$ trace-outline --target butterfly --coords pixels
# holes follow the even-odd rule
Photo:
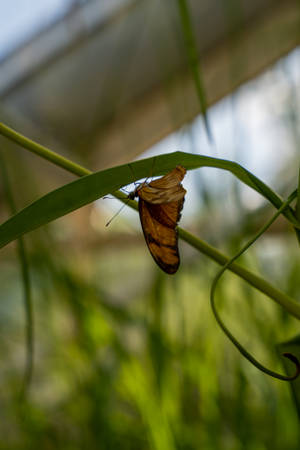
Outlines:
[[[186,169],[179,164],[171,171],[164,176],[149,183],[144,182],[137,186],[135,190],[129,194],[128,198],[132,200],[138,196],[139,202],[139,215],[145,239],[150,252],[155,261],[162,270],[169,274],[174,274],[178,269],[180,262],[178,247],[178,236],[176,227],[180,219],[186,192],[181,183],[186,173]]]

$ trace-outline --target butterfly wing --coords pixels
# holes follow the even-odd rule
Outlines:
[[[176,202],[182,200],[186,194],[186,190],[182,187],[181,182],[184,177],[186,172],[185,168],[179,165],[169,173],[162,177],[153,181],[146,185],[142,185],[138,192],[139,197],[146,201],[150,203],[157,204],[161,204],[171,202]]]
[[[164,176],[149,183],[149,186],[154,187],[156,187],[162,189],[167,188],[167,189],[175,186],[179,184],[183,179],[186,173],[186,169],[182,166],[178,165],[171,171]]]
[[[172,274],[176,272],[179,266],[180,261],[178,249],[178,237],[176,227],[180,218],[182,207],[183,207],[184,197],[177,201],[174,201],[162,204],[155,204],[147,202],[140,195],[139,202],[139,211],[141,223],[145,239],[152,256],[161,269],[167,273]]]

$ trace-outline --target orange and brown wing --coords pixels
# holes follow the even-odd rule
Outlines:
[[[183,206],[184,198],[178,201],[161,204],[153,204],[146,201],[139,197],[139,210],[140,218],[145,239],[151,254],[156,262],[162,270],[169,274],[173,274],[177,271],[180,262],[178,248],[178,239],[176,227],[179,220],[181,211]]]
[[[186,193],[186,191],[181,184],[181,182],[184,177],[186,173],[186,169],[182,166],[178,166],[170,172],[164,176],[149,183],[150,184],[142,185],[138,192],[140,198],[150,203],[161,204],[171,202],[175,202],[179,201],[183,199]]]
[[[168,189],[177,185],[182,181],[186,173],[186,169],[182,166],[178,165],[171,171],[164,176],[149,183],[149,186],[158,188],[162,189],[166,188]]]

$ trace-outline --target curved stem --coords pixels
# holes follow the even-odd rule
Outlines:
[[[183,229],[178,228],[178,233],[181,238],[202,253],[209,257],[217,263],[221,265],[229,264],[228,269],[243,279],[249,284],[276,302],[296,318],[300,320],[300,304],[283,292],[269,283],[269,282],[235,262],[230,263],[230,259],[228,257],[212,246]]]
[[[300,373],[300,364],[298,360],[294,355],[288,354],[284,354],[284,356],[290,359],[296,366],[296,372],[291,376],[286,376],[278,373],[267,368],[257,361],[236,339],[225,325],[218,312],[215,305],[215,293],[217,284],[224,273],[238,257],[242,255],[270,226],[297,195],[297,192],[293,192],[273,216],[259,231],[251,240],[246,243],[246,245],[223,266],[214,279],[211,287],[210,298],[212,310],[219,325],[225,334],[245,358],[261,371],[275,378],[286,381],[290,381],[296,379]]]

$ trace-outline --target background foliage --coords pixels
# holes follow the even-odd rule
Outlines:
[[[218,266],[184,242],[180,242],[182,261],[180,270],[174,278],[164,274],[156,267],[148,254],[140,232],[138,220],[122,215],[108,230],[104,228],[105,212],[93,203],[25,236],[25,265],[30,277],[34,325],[34,370],[30,386],[24,391],[24,373],[28,375],[28,356],[25,345],[30,314],[24,315],[24,290],[27,276],[16,251],[16,241],[0,250],[0,368],[1,392],[0,449],[122,449],[189,450],[203,448],[209,450],[255,449],[296,450],[299,446],[299,380],[290,384],[267,377],[243,359],[217,326],[209,305],[209,291]],[[299,323],[284,310],[228,271],[218,287],[218,306],[227,324],[240,341],[267,366],[283,372],[280,356],[283,350],[299,352],[298,342],[288,343],[299,331]],[[220,173],[218,181],[212,176],[202,176],[201,168],[194,177],[193,213],[187,220],[188,230],[232,256],[273,213],[268,202],[249,207],[241,182]],[[239,261],[295,299],[299,298],[299,249],[294,229],[283,216]],[[9,186],[19,210],[50,191],[34,170],[34,157],[20,158],[21,147],[1,138],[1,148],[8,174],[7,180],[2,176],[3,221],[13,213],[7,192]],[[293,100],[294,85],[290,83],[289,96],[285,95],[278,121],[285,126],[287,155],[280,170],[274,166],[269,184],[284,197],[296,188],[299,141],[297,129],[299,114]],[[193,74],[197,79],[202,111],[206,110],[204,92],[194,66],[192,35],[183,1],[181,7]],[[47,203],[41,203],[45,209],[38,209],[28,220],[46,224]],[[119,185],[109,186],[115,180],[107,178],[107,192],[118,188],[129,180],[119,180]],[[80,205],[82,191],[71,188],[75,204]],[[166,155],[163,160],[172,167],[172,156]],[[185,134],[193,142],[192,132],[188,129]],[[55,208],[65,208],[58,200]],[[24,226],[24,220],[19,220],[18,227]],[[237,147],[244,143],[240,138]]]

